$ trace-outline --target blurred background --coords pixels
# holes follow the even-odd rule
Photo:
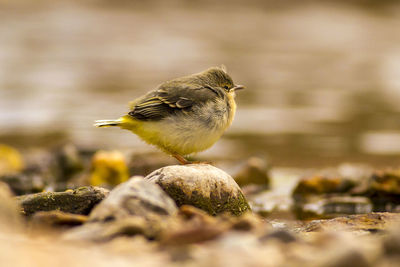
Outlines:
[[[0,3],[0,142],[22,149],[51,147],[70,142],[82,149],[127,149],[140,152],[157,151],[129,132],[118,129],[97,129],[92,126],[95,119],[114,119],[127,112],[127,103],[167,80],[224,64],[236,83],[247,85],[247,89],[239,92],[237,97],[238,109],[234,124],[216,145],[198,156],[207,160],[224,159],[235,160],[255,155],[267,157],[276,166],[323,166],[346,161],[355,162],[366,162],[374,166],[398,165],[400,150],[400,4],[396,1],[297,1],[293,0],[277,1],[154,1],[100,0],[52,1],[2,1]]]

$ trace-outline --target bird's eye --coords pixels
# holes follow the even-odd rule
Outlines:
[[[223,86],[225,87],[223,88],[228,90],[230,88],[227,86]]]

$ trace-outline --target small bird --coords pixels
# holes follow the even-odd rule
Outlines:
[[[155,89],[129,103],[130,111],[125,115],[116,120],[97,120],[94,125],[100,127],[118,126],[131,131],[148,143],[156,146],[177,159],[182,164],[192,163],[184,158],[184,156],[202,151],[211,147],[231,124],[236,111],[235,92],[245,86],[234,84],[231,77],[227,73],[226,68],[224,66],[210,68],[202,72],[164,82]]]

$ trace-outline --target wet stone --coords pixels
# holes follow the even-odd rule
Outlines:
[[[103,188],[89,186],[87,187],[83,187],[73,190],[68,190],[64,192],[46,192],[34,194],[20,196],[16,198],[20,205],[21,205],[23,214],[29,216],[39,211],[47,211],[58,210],[75,214],[79,214],[88,215],[92,208],[108,195],[108,190]]]
[[[241,190],[233,178],[223,171],[217,168],[207,164],[191,164],[189,165],[177,165],[165,167],[155,171],[146,177],[145,179],[159,185],[175,201],[178,206],[187,205],[192,205],[205,211],[211,215],[215,215],[224,212],[229,212],[235,215],[239,215],[251,209]]]
[[[167,227],[170,215],[176,215],[178,210],[173,200],[157,185],[145,180],[140,176],[134,176],[124,183],[118,185],[110,192],[109,196],[96,206],[90,214],[88,223],[73,229],[65,234],[64,238],[70,240],[108,241],[120,236],[127,236],[142,235],[149,239],[159,239],[161,234]]]
[[[152,216],[166,216],[175,214],[177,212],[177,208],[173,200],[157,185],[153,184],[139,176],[134,176],[126,182],[119,185],[112,190],[107,198],[94,208],[90,215],[90,221],[99,221],[104,222],[117,220],[131,216],[147,217]]]

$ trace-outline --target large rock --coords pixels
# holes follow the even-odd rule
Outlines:
[[[89,217],[89,222],[68,232],[64,235],[64,239],[75,240],[106,241],[121,236],[125,236],[142,235],[149,239],[159,239],[163,230],[168,228],[168,220],[171,215],[176,215],[178,210],[174,202],[159,186],[149,182],[140,176],[136,176],[119,185],[112,190],[107,198],[94,208]]]
[[[140,176],[136,176],[126,182],[119,185],[113,189],[108,197],[97,206],[90,214],[90,221],[111,221],[125,218],[131,216],[147,217],[163,215],[171,215],[177,212],[177,208],[174,202],[160,187],[145,180]]]
[[[40,211],[47,211],[58,210],[75,214],[88,214],[92,209],[96,205],[108,195],[108,190],[98,187],[87,186],[89,187],[83,187],[73,190],[68,190],[64,192],[46,192],[20,196],[17,199],[22,208],[23,213],[28,216]]]
[[[240,188],[231,176],[217,168],[207,164],[191,164],[189,165],[180,165],[168,166],[157,170],[145,177],[147,180],[157,184],[174,200],[178,206],[186,204],[195,206],[206,211],[211,215],[215,215],[222,212],[229,212],[235,215],[239,215],[251,209]]]

